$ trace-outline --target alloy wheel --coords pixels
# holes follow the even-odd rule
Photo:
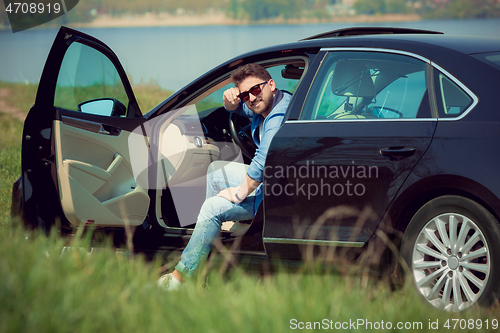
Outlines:
[[[444,213],[430,220],[421,230],[413,247],[412,262],[412,271],[417,288],[422,295],[434,306],[449,311],[462,311],[477,302],[484,290],[490,278],[490,251],[483,233],[475,223],[464,215],[453,213]]]

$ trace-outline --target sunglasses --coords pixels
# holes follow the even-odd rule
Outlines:
[[[244,102],[249,100],[249,95],[250,93],[255,96],[259,96],[257,95],[261,94],[262,90],[260,86],[264,84],[268,83],[268,81],[264,81],[266,82],[263,82],[253,86],[247,91],[241,93],[236,97],[239,97]]]

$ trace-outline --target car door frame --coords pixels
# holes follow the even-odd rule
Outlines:
[[[126,74],[116,55],[109,47],[99,40],[84,33],[65,27],[61,27],[53,43],[43,70],[37,92],[35,103],[27,115],[23,131],[21,161],[22,167],[22,206],[24,213],[23,219],[28,226],[50,228],[59,218],[61,228],[70,227],[61,206],[60,195],[55,159],[54,120],[61,120],[64,112],[59,112],[54,103],[56,84],[63,59],[70,45],[77,40],[81,43],[93,48],[104,55],[111,61],[119,75],[124,88],[129,100],[128,117],[109,117],[80,113],[77,118],[102,123],[104,119],[106,124],[131,131],[143,124],[145,120],[141,113],[137,102]]]
[[[309,71],[310,66],[316,59],[319,47],[308,47],[289,50],[285,53],[281,51],[276,51],[272,50],[268,52],[245,55],[239,58],[230,60],[202,76],[170,97],[161,105],[151,112],[151,118],[185,107],[199,96],[204,94],[208,91],[222,82],[229,79],[231,73],[240,66],[247,63],[258,63],[266,65],[281,62],[291,61],[293,59],[308,59],[305,76]],[[249,248],[263,250],[262,245],[262,234],[263,208],[261,204],[252,222],[252,226],[246,233],[243,239],[241,248],[245,250]],[[164,228],[166,232],[165,236],[176,238],[191,235],[193,229],[166,226],[164,223],[159,221],[159,224]],[[156,195],[156,217],[161,216],[161,196],[159,192]],[[305,75],[299,82],[296,88],[296,92],[305,90],[298,88],[304,84]],[[223,240],[231,240],[235,237],[223,235]],[[169,242],[173,244],[178,244],[171,241]],[[255,240],[257,234],[259,239]],[[295,97],[292,97],[292,104]],[[162,191],[158,189],[155,191]]]

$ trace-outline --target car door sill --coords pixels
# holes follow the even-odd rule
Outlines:
[[[263,240],[264,243],[285,244],[311,245],[335,246],[340,247],[363,247],[365,243],[363,242],[336,241],[305,239],[281,238],[264,237]]]

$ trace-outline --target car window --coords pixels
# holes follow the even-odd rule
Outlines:
[[[290,92],[292,94],[294,93],[299,81],[300,76],[294,78],[288,77],[284,77],[283,72],[287,69],[289,65],[281,65],[268,68],[266,68],[275,82],[278,89]]]
[[[466,92],[455,83],[447,77],[441,73],[438,73],[438,97],[438,103],[439,117],[444,118],[457,117],[464,113],[469,107],[472,104],[473,100]]]
[[[330,52],[326,57],[310,90],[300,120],[338,120],[371,119],[431,118],[431,114],[427,91],[426,76],[426,64],[419,60],[408,56],[378,52]]]
[[[118,72],[112,62],[104,55],[98,51],[86,45],[74,41],[69,47],[64,57],[57,81],[54,104],[55,106],[69,110],[94,114],[108,116],[125,116],[127,107],[129,101]]]
[[[287,65],[283,64],[284,65],[280,65],[266,68],[271,76],[275,82],[278,89],[287,91],[293,94],[299,81],[300,77],[292,78],[286,78],[282,72],[287,69]],[[234,86],[235,85],[231,82],[218,89],[214,92],[200,101],[196,103],[196,109],[198,112],[203,111],[208,109],[222,106],[223,96],[224,91]]]

